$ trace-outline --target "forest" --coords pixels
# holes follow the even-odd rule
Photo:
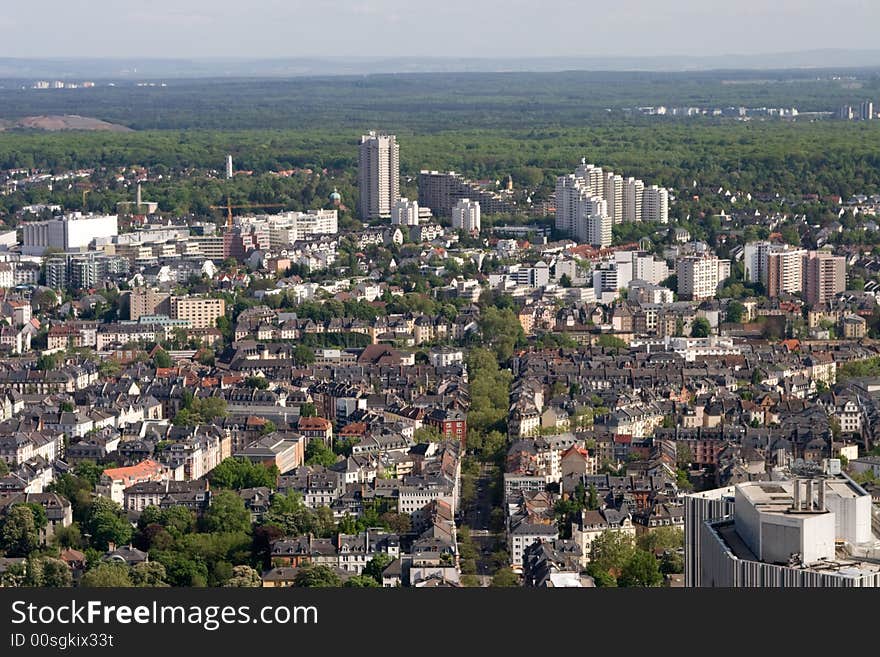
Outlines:
[[[348,207],[356,207],[357,144],[361,133],[372,128],[396,133],[400,145],[402,194],[414,197],[419,169],[456,170],[476,179],[503,180],[508,177],[534,200],[543,200],[553,191],[556,175],[571,171],[583,157],[608,169],[669,187],[680,199],[674,212],[711,214],[723,207],[717,188],[800,199],[803,194],[848,195],[880,192],[880,121],[687,119],[638,116],[621,109],[654,103],[798,107],[802,110],[833,110],[839,103],[874,97],[880,88],[876,72],[861,72],[854,80],[807,72],[723,72],[678,74],[639,73],[435,74],[260,80],[174,80],[168,87],[100,86],[90,89],[36,91],[2,84],[0,102],[5,119],[37,114],[78,113],[136,128],[130,133],[0,131],[0,169],[33,168],[58,173],[81,168],[97,169],[88,182],[26,188],[0,198],[0,213],[7,215],[28,204],[58,202],[68,209],[81,209],[83,189],[89,188],[86,209],[110,211],[121,200],[133,200],[130,182],[116,180],[123,168],[138,165],[150,170],[143,197],[158,201],[162,212],[205,215],[228,196],[235,202],[281,202],[297,210],[325,206],[330,192],[337,187]],[[236,170],[250,172],[227,183],[220,175],[227,152],[233,155]],[[315,171],[282,178],[268,173],[298,168]]]

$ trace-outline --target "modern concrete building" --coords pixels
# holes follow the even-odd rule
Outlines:
[[[128,294],[129,319],[134,321],[138,320],[143,316],[151,316],[160,314],[164,314],[170,316],[170,299],[171,295],[169,293],[147,288],[139,288],[131,290]]]
[[[361,137],[359,153],[359,209],[361,219],[367,220],[390,218],[393,205],[399,198],[399,146],[394,135],[382,134],[373,131]]]
[[[620,224],[623,220],[623,205],[624,183],[622,176],[611,172],[606,172],[605,174],[603,198],[606,200],[608,207],[608,213],[612,220],[613,224]]]
[[[174,296],[170,298],[171,319],[188,320],[192,328],[211,328],[215,327],[217,319],[225,314],[225,300],[216,298],[196,297],[178,297]]]
[[[622,221],[627,222],[641,221],[642,215],[642,205],[644,189],[644,185],[643,181],[631,177],[624,180],[623,185],[623,210]]]
[[[27,222],[22,225],[22,253],[26,255],[42,255],[49,249],[56,249],[65,252],[83,250],[93,243],[95,239],[116,236],[118,232],[118,215],[87,215],[77,212],[58,219],[39,222]]]
[[[803,286],[804,300],[811,305],[815,305],[827,302],[837,294],[846,290],[846,259],[842,256],[837,256],[825,251],[811,251],[804,254],[802,259],[803,273]]]
[[[687,586],[714,587],[803,587],[807,586],[880,587],[880,538],[873,533],[871,495],[845,475],[830,474],[834,467],[800,476],[790,472],[772,471],[770,481],[742,483],[730,488],[685,497],[685,574]]]
[[[456,230],[462,230],[468,233],[479,233],[481,228],[480,222],[481,212],[481,208],[479,202],[465,198],[458,201],[452,211],[452,227]]]
[[[421,170],[418,177],[418,202],[421,207],[429,207],[439,217],[451,217],[453,208],[461,199],[468,199],[479,203],[483,214],[513,213],[517,208],[507,195],[487,188],[453,171],[444,172]]]
[[[719,285],[730,276],[730,260],[719,260],[716,256],[702,256],[689,256],[676,261],[676,273],[678,281],[678,293],[680,297],[690,300],[699,300],[712,298],[716,295]]]
[[[668,189],[656,185],[652,185],[644,189],[642,197],[641,217],[642,221],[657,222],[665,224],[669,222],[668,215]]]
[[[804,265],[803,261],[807,251],[785,244],[766,242],[746,243],[744,251],[744,260],[746,277],[753,282],[760,282],[764,285],[767,296],[771,298],[789,294],[799,293],[803,291],[804,279],[803,275]]]

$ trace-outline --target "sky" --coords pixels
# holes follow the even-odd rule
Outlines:
[[[834,48],[875,49],[880,4],[875,0],[326,0],[45,0],[9,3],[0,17],[0,57],[198,58],[207,57],[266,58],[343,56],[420,57],[580,57],[757,54]]]

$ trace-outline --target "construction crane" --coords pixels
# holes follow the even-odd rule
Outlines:
[[[260,208],[283,208],[290,204],[267,203],[249,204],[239,204],[233,205],[227,196],[227,204],[220,206],[209,206],[210,209],[215,210],[227,210],[227,229],[232,229],[233,225],[233,217],[232,210],[235,209]]]

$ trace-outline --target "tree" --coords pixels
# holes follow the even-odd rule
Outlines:
[[[173,361],[167,352],[163,348],[158,348],[154,351],[152,359],[153,363],[156,368],[169,368],[173,366]]]
[[[676,442],[676,463],[678,468],[683,469],[688,469],[695,459],[689,446],[683,441]]]
[[[251,527],[251,514],[246,508],[242,499],[237,493],[227,490],[221,490],[212,496],[211,503],[203,518],[204,526],[207,532],[217,533],[248,532]]]
[[[51,371],[58,368],[58,360],[55,354],[43,354],[36,360],[36,369],[43,371]]]
[[[598,569],[614,573],[619,573],[635,551],[633,538],[621,532],[607,530],[598,535],[593,541],[590,547],[590,563],[595,564]]]
[[[342,586],[342,581],[338,574],[331,568],[325,565],[316,565],[308,564],[300,568],[294,579],[294,585],[298,587],[315,588],[338,588]]]
[[[618,349],[627,347],[626,342],[620,338],[609,334],[601,334],[597,339],[596,345],[605,348],[613,348]]]
[[[387,553],[380,552],[375,555],[365,567],[362,574],[372,578],[380,585],[382,584],[382,574],[386,567],[391,563],[392,559]]]
[[[133,565],[130,570],[130,578],[134,586],[139,587],[167,587],[166,579],[167,575],[166,570],[163,564],[157,561],[146,561]]]
[[[317,417],[317,412],[316,408],[314,404],[310,402],[305,402],[300,407],[300,416],[305,417]]]
[[[102,562],[89,570],[84,574],[80,580],[80,586],[88,588],[107,587],[132,587],[133,585],[130,576],[130,570],[127,564],[117,562]]]
[[[74,523],[66,527],[59,527],[54,530],[53,537],[53,543],[61,549],[68,549],[66,548],[78,549],[82,547],[83,543],[80,529],[78,524]]]
[[[11,557],[26,557],[39,546],[39,536],[32,510],[29,505],[21,504],[16,504],[8,512],[3,522],[2,531],[0,531],[0,541],[7,555]]]
[[[659,527],[644,534],[637,539],[638,548],[645,551],[650,552],[665,550],[676,550],[682,548],[684,543],[684,535],[682,529],[675,527]]]
[[[293,351],[293,358],[297,365],[306,366],[313,364],[315,361],[315,353],[309,346],[300,344],[295,347]]]
[[[265,376],[248,376],[245,380],[245,386],[256,389],[260,389],[264,390],[269,388],[269,383]]]
[[[563,274],[559,279],[560,286],[564,288],[568,288],[572,287],[572,280],[568,274]]]
[[[192,426],[209,423],[216,418],[227,416],[227,401],[221,397],[201,397],[192,400],[188,407],[184,407],[178,412],[173,421],[176,426]]]
[[[245,488],[266,487],[273,489],[277,486],[278,472],[277,467],[273,465],[268,467],[262,464],[256,464],[245,458],[238,458],[230,457],[225,459],[210,472],[209,477],[212,487],[239,490]]]
[[[262,586],[262,580],[259,573],[248,565],[237,565],[232,570],[232,576],[225,581],[223,587],[253,588],[258,588]]]
[[[75,466],[74,471],[76,476],[87,481],[93,489],[98,483],[105,467],[97,464],[93,461],[83,461]]]
[[[711,332],[711,326],[708,320],[703,317],[698,317],[692,322],[691,337],[696,338],[704,338],[709,336]]]
[[[617,579],[608,570],[604,570],[596,565],[595,563],[590,563],[587,567],[586,571],[593,579],[597,587],[617,587]]]
[[[621,574],[618,580],[619,585],[625,587],[651,587],[658,586],[662,581],[662,575],[660,572],[657,559],[652,553],[641,550],[636,550],[623,567]]]
[[[439,442],[443,440],[443,435],[437,427],[429,424],[426,424],[413,432],[413,442],[418,443]]]
[[[726,314],[726,321],[730,323],[738,323],[742,322],[743,317],[746,311],[746,309],[744,305],[738,301],[733,300],[728,304]]]
[[[4,477],[5,476],[9,473],[9,469],[7,464],[5,460],[1,459],[0,460],[0,477]]]
[[[411,516],[406,513],[401,513],[389,511],[381,514],[380,519],[381,523],[395,533],[400,534],[407,534],[411,529]]]
[[[599,510],[600,506],[600,500],[599,502],[598,492],[595,485],[591,483],[588,490],[588,494],[585,506],[587,510]]]
[[[277,526],[284,535],[295,535],[315,531],[316,517],[303,501],[299,493],[293,491],[287,494],[276,494],[272,499],[270,506],[263,519],[264,524]]]
[[[519,578],[510,567],[502,567],[493,575],[491,586],[496,587],[516,587],[520,586]]]
[[[320,465],[329,467],[335,463],[337,459],[337,455],[324,444],[323,440],[319,439],[310,439],[305,451],[305,461],[306,465]]]
[[[70,569],[66,563],[62,560],[50,557],[39,557],[41,558],[29,560],[27,568],[29,586],[55,588],[64,588],[72,586],[72,577]]]
[[[374,588],[382,586],[373,578],[366,575],[357,575],[348,579],[344,584],[344,588]]]
[[[91,545],[100,550],[108,550],[110,543],[118,545],[129,543],[132,536],[132,527],[125,517],[124,512],[118,504],[107,498],[99,497],[92,504],[89,510],[85,526],[91,536]]]

